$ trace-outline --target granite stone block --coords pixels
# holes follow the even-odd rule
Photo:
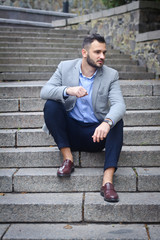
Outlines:
[[[46,101],[39,98],[29,98],[27,99],[20,99],[20,111],[24,112],[29,111],[43,111],[44,106],[45,102]]]
[[[147,166],[149,167],[160,166],[160,150],[159,146],[124,146],[123,145],[118,164],[119,167],[124,166],[122,167],[132,166],[130,167],[141,166]],[[84,167],[103,167],[104,165],[105,153],[104,149],[102,152],[94,153],[81,152],[80,158],[81,166]]]
[[[26,130],[19,130],[17,133],[17,146],[47,146],[51,146],[55,145],[54,139],[49,135],[44,132],[40,129],[28,129]]]
[[[146,85],[148,84],[143,85],[138,82],[133,84],[133,83],[134,82],[130,81],[129,80],[127,84],[125,81],[120,81],[120,83],[122,91],[124,97],[127,96],[131,97],[132,96],[152,96],[152,86],[150,85]]]
[[[124,98],[126,105],[127,110],[147,110],[152,109],[156,110],[160,109],[160,97],[156,96],[155,97],[153,96],[147,96],[145,97],[124,97]]]
[[[6,194],[0,197],[0,222],[22,222],[20,223],[29,222],[49,222],[82,222],[82,193],[47,193],[42,193],[40,194],[36,193],[34,194]]]
[[[29,85],[31,86],[20,85],[20,84],[15,85],[9,84],[2,84],[0,90],[0,97],[5,99],[10,98],[24,98],[35,97],[35,98],[39,97],[41,88],[42,88],[43,84],[43,81],[41,84],[37,84],[38,86],[31,84]]]
[[[21,113],[18,112],[14,113],[0,113],[0,118],[1,124],[0,128],[6,128],[11,129],[18,128],[16,129],[25,128],[37,128],[42,127],[44,123],[44,119],[43,114],[42,112],[32,113]]]
[[[9,224],[0,224],[0,237],[2,240],[2,237],[6,231],[9,227]]]
[[[14,191],[17,192],[24,192],[22,191],[29,192],[86,192],[97,191],[99,192],[102,184],[103,174],[103,168],[76,168],[72,174],[70,178],[57,178],[57,169],[53,168],[40,168],[30,169],[26,169],[21,169],[15,174],[14,179]],[[119,168],[116,173],[114,177],[114,182],[116,190],[121,191],[136,191],[136,176],[133,170],[129,168],[123,169]]]
[[[155,240],[159,240],[160,232],[160,225],[159,224],[157,225],[148,225],[149,231],[149,232],[151,239]]]
[[[127,111],[123,119],[124,119],[124,126],[159,126],[160,118],[160,110],[145,110],[133,111],[129,110],[131,111]]]
[[[36,224],[13,224],[9,229],[2,240],[9,240],[13,238],[18,240],[20,238],[24,240],[34,239],[59,240],[69,240],[73,239],[78,240],[84,239],[82,240],[106,240],[107,235],[107,239],[114,240],[120,237],[121,239],[132,240],[136,239],[137,240],[147,240],[147,234],[144,225],[140,224],[131,224],[133,225],[125,224],[98,224],[94,223],[92,224]]]
[[[16,131],[14,130],[0,130],[0,147],[11,147],[15,146],[15,135]]]
[[[160,183],[159,185],[160,179],[160,168],[158,167],[154,168],[136,168],[136,171],[138,175],[138,191],[144,191],[148,192],[151,191],[159,192],[160,190]]]
[[[3,112],[12,112],[16,111],[14,112],[18,111],[18,99],[0,99],[0,111]]]
[[[59,167],[62,163],[63,159],[61,154],[57,147],[33,147],[29,148],[1,148],[0,151],[0,167],[3,168],[11,168],[18,167],[16,168],[31,167]],[[79,152],[73,152],[73,154],[74,162],[75,166],[79,166]]]
[[[12,192],[12,186],[13,182],[12,181],[13,175],[16,171],[16,169],[0,169],[0,192]]]
[[[125,127],[124,130],[124,145],[142,145],[140,146],[147,145],[159,145],[160,143],[160,127]]]
[[[96,193],[86,193],[85,197],[84,214],[84,220],[88,222],[130,222],[128,223],[135,222],[140,223],[151,222],[151,223],[160,221],[160,208],[159,201],[160,193],[119,193],[120,202],[112,204],[114,203],[105,202],[100,194]]]

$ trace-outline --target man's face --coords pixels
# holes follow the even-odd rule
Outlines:
[[[96,40],[92,42],[87,51],[87,57],[86,59],[88,64],[93,67],[95,68],[99,68],[103,66],[105,59],[106,49],[106,45],[105,43],[101,43]]]

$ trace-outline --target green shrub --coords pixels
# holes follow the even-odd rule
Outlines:
[[[102,0],[102,2],[106,8],[112,8],[126,4],[132,2],[132,0]],[[149,0],[147,1],[160,2],[160,0]],[[144,0],[140,0],[142,1]]]
[[[112,8],[122,5],[126,4],[131,2],[131,0],[130,1],[128,0],[129,1],[125,0],[102,0],[103,4],[108,8]]]

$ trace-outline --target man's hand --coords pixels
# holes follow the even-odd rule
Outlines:
[[[104,122],[102,122],[95,130],[95,131],[92,137],[93,138],[93,142],[99,142],[105,138],[106,138],[106,137],[110,130],[110,127],[108,123]]]
[[[81,86],[77,86],[75,87],[69,87],[66,89],[66,93],[69,95],[79,97],[77,98],[83,97],[89,94],[87,92],[86,90],[87,89],[85,89]]]

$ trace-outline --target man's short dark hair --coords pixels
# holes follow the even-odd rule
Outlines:
[[[96,34],[93,34],[84,38],[82,46],[82,48],[86,47],[86,46],[91,44],[92,42],[96,40],[101,43],[106,43],[104,37],[99,34],[95,33]]]

